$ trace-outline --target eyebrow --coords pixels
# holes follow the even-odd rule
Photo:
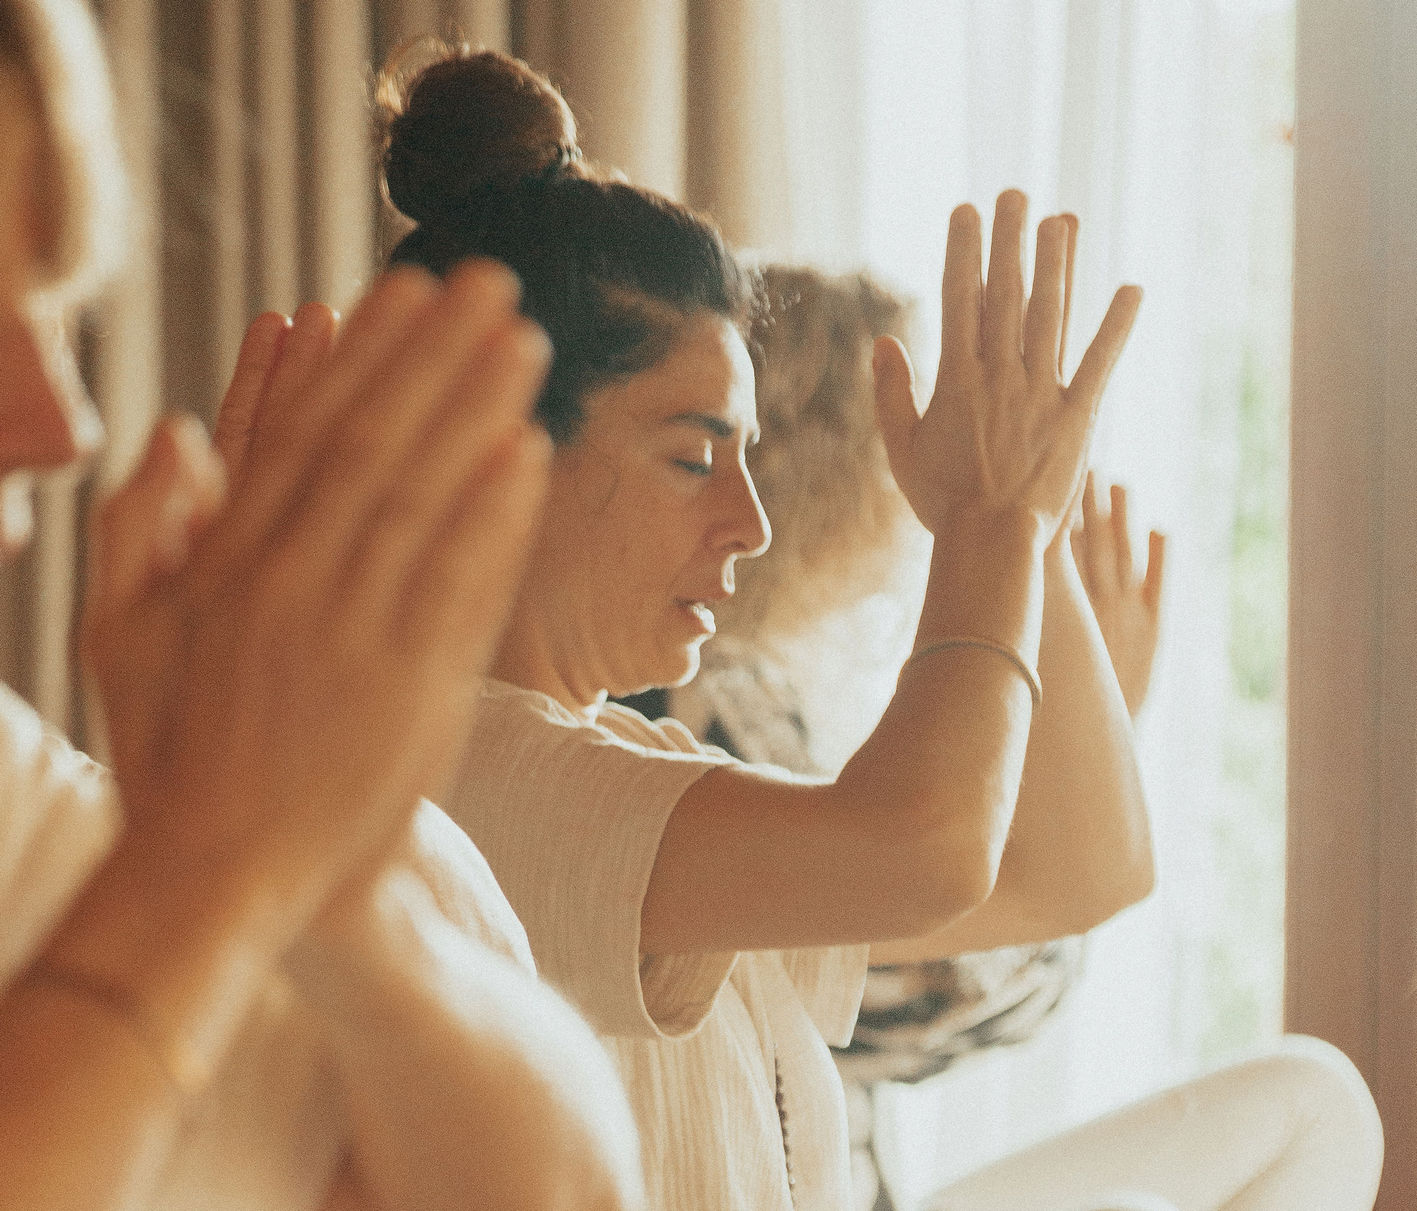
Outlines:
[[[724,440],[732,438],[736,432],[735,427],[722,418],[711,414],[695,411],[686,411],[666,418],[664,423],[672,425],[684,425],[703,429],[717,439]],[[761,435],[760,429],[754,427],[747,435],[746,444],[751,447],[757,444]]]

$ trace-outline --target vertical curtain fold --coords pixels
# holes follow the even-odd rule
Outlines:
[[[344,0],[312,0],[309,6],[308,52],[311,86],[308,103],[311,123],[308,147],[310,218],[312,225],[312,295],[337,307],[347,307],[372,268],[374,241],[371,140],[368,96],[371,50],[369,15],[363,5]]]
[[[563,89],[578,117],[582,147],[590,159],[622,171],[633,181],[677,197],[683,197],[686,153],[686,83],[687,61],[685,0],[586,0],[581,4],[558,0],[525,0],[512,8],[513,51],[547,74]]]
[[[787,170],[788,158],[781,65],[785,55],[782,7],[745,0],[694,0],[691,11],[689,51],[693,64],[713,64],[713,71],[695,71],[690,77],[689,133],[692,151],[688,172],[688,202],[713,214],[733,243],[758,248],[790,246],[793,217]]]
[[[233,365],[247,319],[248,301],[247,281],[248,211],[246,196],[247,109],[243,87],[245,28],[241,7],[228,4],[212,5],[210,33],[211,59],[208,87],[210,112],[209,139],[212,167],[210,233],[215,262],[212,283],[213,356],[215,366]]]
[[[1417,120],[1417,11],[1405,0],[1364,0],[1346,5],[1300,0],[1298,6],[1290,635],[1289,864],[1287,1025],[1331,1039],[1349,1053],[1372,1086],[1384,1124],[1387,1153],[1377,1211],[1405,1211],[1417,1204],[1417,918],[1417,761],[1417,405],[1417,158],[1411,135]]]
[[[254,269],[254,310],[292,311],[300,302],[299,228],[300,224],[298,86],[294,0],[255,0],[252,22],[251,76],[253,84],[250,97],[254,191],[254,236],[246,254]]]

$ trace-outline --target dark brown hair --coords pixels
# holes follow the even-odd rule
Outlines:
[[[391,262],[418,264],[441,276],[465,257],[487,256],[507,264],[522,280],[523,310],[546,330],[554,349],[553,364],[537,412],[555,441],[570,442],[578,433],[585,394],[618,377],[651,367],[669,351],[685,319],[705,311],[725,317],[746,332],[755,296],[752,283],[710,220],[663,196],[602,173],[582,160],[571,110],[554,86],[524,63],[497,52],[436,44],[432,63],[410,74],[399,70],[405,51],[380,75],[379,98],[387,122],[381,163],[388,201],[417,225],[393,250]]]

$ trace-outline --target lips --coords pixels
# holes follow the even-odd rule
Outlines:
[[[712,634],[716,632],[716,622],[713,612],[705,602],[685,602],[683,607],[698,620],[707,634]]]
[[[735,593],[731,566],[712,580],[706,579],[702,584],[693,587],[702,590],[692,596],[677,597],[676,602],[677,607],[695,621],[697,628],[705,635],[716,634],[716,622],[713,611],[713,604],[729,599]]]

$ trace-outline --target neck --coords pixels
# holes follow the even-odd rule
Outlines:
[[[608,696],[603,687],[593,686],[567,673],[569,662],[557,659],[554,645],[526,611],[518,609],[507,627],[491,665],[491,675],[497,679],[519,687],[544,693],[586,721],[593,721]]]

